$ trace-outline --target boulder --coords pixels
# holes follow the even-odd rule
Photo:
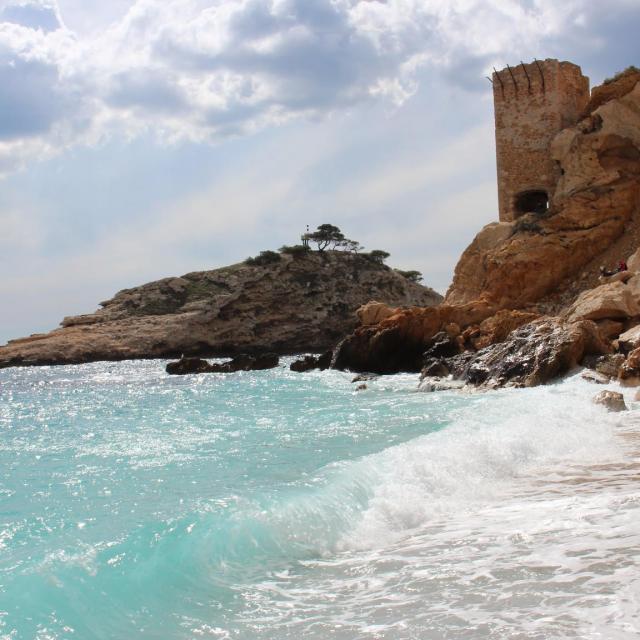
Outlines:
[[[607,283],[583,292],[569,308],[566,313],[567,319],[584,319],[591,320],[614,319],[626,319],[640,314],[640,276],[635,276],[626,282],[618,281]]]
[[[602,340],[594,323],[590,321],[571,322],[557,317],[544,317],[517,329],[503,342],[489,346],[477,352],[467,352],[445,360],[454,378],[476,386],[491,388],[506,386],[528,387],[546,383],[564,374],[581,362],[585,355],[607,353],[608,347]]]
[[[597,394],[593,399],[593,403],[605,406],[609,411],[616,412],[627,411],[627,408],[622,393],[606,390],[605,390]]]

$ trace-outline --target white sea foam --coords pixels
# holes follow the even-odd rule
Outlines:
[[[474,398],[468,406],[454,413],[449,427],[377,453],[340,469],[361,481],[366,477],[373,485],[365,510],[351,512],[354,520],[337,545],[341,551],[322,560],[303,562],[303,569],[276,575],[256,586],[247,605],[247,628],[263,637],[268,628],[276,638],[386,638],[459,639],[498,638],[610,638],[630,640],[640,634],[640,527],[640,448],[638,411],[612,415],[589,401],[596,389],[576,377],[556,386],[496,393]]]

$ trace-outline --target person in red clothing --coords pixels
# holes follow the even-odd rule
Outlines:
[[[626,262],[624,260],[620,260],[618,265],[617,272],[627,271],[628,269]]]

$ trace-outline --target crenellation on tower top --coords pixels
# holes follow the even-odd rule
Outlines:
[[[546,210],[560,177],[560,168],[550,155],[550,143],[562,129],[577,123],[589,100],[589,79],[583,75],[579,66],[569,62],[548,59],[506,68],[493,74],[493,85],[499,205],[499,221],[511,221],[528,212],[542,213]]]

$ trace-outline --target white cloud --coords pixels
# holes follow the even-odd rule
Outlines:
[[[414,93],[421,70],[429,67],[443,73],[448,80],[471,90],[481,85],[484,73],[493,65],[541,54],[542,43],[573,29],[585,29],[594,10],[589,0],[569,0],[559,4],[554,0],[273,0],[119,0],[110,17],[127,13],[103,32],[87,38],[68,30],[55,0],[0,0],[0,81],[14,89],[0,96],[0,172],[5,173],[28,159],[82,143],[93,143],[113,134],[129,137],[151,131],[161,140],[213,141],[217,138],[248,133],[298,117],[315,118],[383,97],[398,105]],[[630,7],[629,0],[611,0],[608,12]]]

